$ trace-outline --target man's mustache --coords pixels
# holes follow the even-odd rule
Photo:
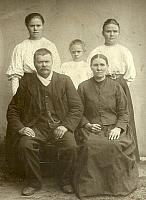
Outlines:
[[[42,68],[38,71],[41,71],[45,70],[50,71],[50,69],[46,68]]]

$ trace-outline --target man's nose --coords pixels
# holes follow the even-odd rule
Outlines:
[[[111,30],[110,35],[113,36],[114,34],[113,30],[112,32]]]
[[[46,62],[42,62],[42,66],[45,67],[47,66]]]

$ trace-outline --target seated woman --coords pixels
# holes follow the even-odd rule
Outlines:
[[[127,195],[137,188],[138,172],[134,154],[135,144],[132,131],[128,123],[129,117],[128,113],[127,98],[121,86],[118,82],[106,77],[106,74],[108,66],[108,60],[103,54],[96,54],[91,59],[91,69],[93,73],[93,77],[83,82],[79,86],[78,91],[84,106],[84,115],[81,121],[77,136],[84,141],[80,146],[79,155],[73,182],[76,195],[80,198],[87,196],[106,195],[111,195],[115,196],[120,195]]]

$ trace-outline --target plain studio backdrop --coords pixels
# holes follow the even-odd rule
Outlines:
[[[145,93],[146,85],[146,11],[146,0],[72,0],[0,0],[0,137],[2,141],[5,134],[6,126],[6,110],[12,96],[11,89],[11,85],[5,74],[9,64],[11,55],[14,47],[17,44],[28,37],[28,33],[24,23],[24,19],[26,15],[32,12],[39,12],[45,19],[45,25],[44,36],[55,43],[59,52],[62,62],[67,61],[71,59],[68,47],[71,40],[78,38],[85,41],[87,50],[86,55],[97,46],[101,45],[104,41],[101,33],[103,22],[108,18],[115,18],[119,23],[121,28],[120,43],[129,48],[133,55],[137,74],[135,81],[131,84],[130,88],[134,105],[136,125],[139,148],[141,156],[146,156],[146,150],[145,146],[146,136],[146,91]]]

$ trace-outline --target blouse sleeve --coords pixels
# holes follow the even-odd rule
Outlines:
[[[12,91],[13,97],[15,95],[19,86],[19,78],[14,76],[11,80],[12,86]]]
[[[11,62],[6,73],[10,81],[13,77],[17,77],[20,78],[24,75],[23,64],[23,53],[21,45],[20,44],[16,46],[13,51],[11,58]]]
[[[127,53],[126,51],[125,53],[124,57],[125,55],[126,65],[126,71],[124,75],[124,78],[127,82],[129,85],[133,80],[134,82],[134,80],[136,76],[136,72],[134,64],[133,57],[130,51],[127,49]]]

